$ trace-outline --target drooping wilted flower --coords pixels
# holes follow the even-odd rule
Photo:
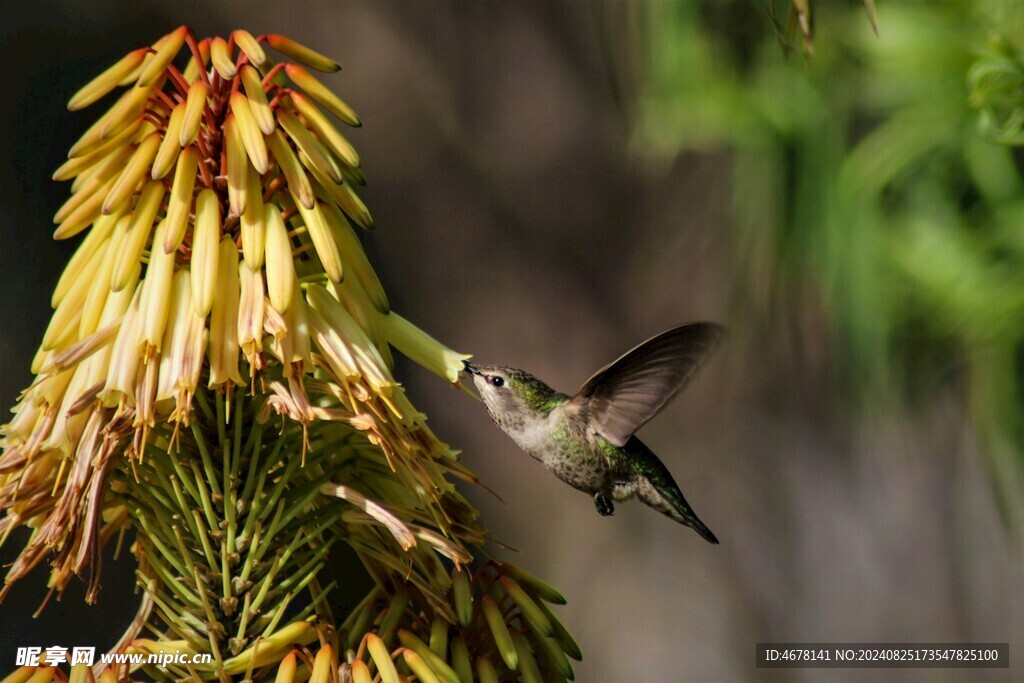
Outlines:
[[[578,656],[576,646],[541,601],[563,601],[540,581],[511,566],[487,563],[477,572],[475,601],[466,566],[486,533],[449,478],[476,479],[432,433],[391,374],[393,348],[454,384],[466,356],[452,352],[393,311],[353,227],[373,228],[370,214],[352,187],[364,182],[357,153],[331,120],[360,125],[352,109],[304,69],[337,72],[335,62],[281,36],[236,31],[228,38],[198,39],[183,26],[148,47],[130,53],[75,94],[68,107],[77,111],[116,91],[119,98],[80,139],[53,178],[72,181],[72,197],[56,212],[56,239],[85,235],[54,291],[54,313],[32,367],[37,379],[23,394],[2,434],[0,465],[0,539],[22,524],[33,533],[8,573],[0,596],[45,558],[51,562],[50,591],[62,592],[75,575],[89,579],[88,601],[98,599],[100,547],[121,531],[134,530],[141,601],[138,616],[114,650],[210,654],[211,662],[145,667],[154,678],[263,678],[280,663],[279,680],[336,678],[397,680],[394,665],[420,680],[470,680],[471,658],[481,679],[572,677],[564,652]],[[334,621],[319,575],[331,546],[340,539],[354,548],[377,586],[341,625]],[[190,57],[183,71],[174,65],[183,50]],[[273,62],[264,45],[292,61]],[[93,674],[79,668],[71,675],[84,681]]]

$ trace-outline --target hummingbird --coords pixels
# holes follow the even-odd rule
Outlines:
[[[605,516],[614,514],[614,504],[635,497],[648,506],[695,531],[710,543],[719,543],[714,534],[698,519],[663,462],[633,433],[659,412],[684,387],[722,339],[724,328],[714,323],[698,322],[670,329],[646,341],[595,373],[572,397],[557,391],[524,370],[502,366],[464,363],[493,421],[521,448],[548,468],[562,481],[592,497],[598,513]]]

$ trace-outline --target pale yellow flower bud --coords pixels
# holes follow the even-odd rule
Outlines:
[[[113,291],[119,291],[127,285],[133,273],[137,270],[153,228],[154,221],[165,193],[165,184],[157,180],[151,180],[144,188],[132,214],[124,216],[118,223],[115,233],[121,244],[113,259],[115,264],[111,274],[110,284]]]
[[[229,115],[224,121],[224,144],[226,156],[228,173],[227,180],[230,213],[235,216],[241,216],[246,209],[247,189],[249,182],[250,165],[245,150],[244,145],[233,115]]]
[[[269,165],[266,146],[262,132],[257,124],[248,100],[242,92],[234,92],[230,97],[230,109],[233,114],[248,157],[253,166],[261,175],[267,172]]]
[[[376,310],[382,313],[387,313],[391,310],[389,303],[380,281],[368,260],[363,247],[348,221],[338,208],[332,204],[328,204],[325,208],[324,214],[341,251],[345,265],[354,273]]]
[[[373,683],[373,679],[371,675],[368,666],[361,660],[357,660],[351,663],[351,669],[352,683]]]
[[[114,153],[123,153],[127,148],[127,154],[131,154],[131,148],[128,144],[139,131],[144,121],[140,118],[136,123],[126,128],[115,136],[107,140],[90,151],[79,156],[70,158],[56,170],[52,176],[53,180],[63,181],[84,176],[88,178],[90,172],[96,169]],[[77,192],[82,183],[76,180],[76,184],[72,186],[72,191]]]
[[[120,175],[134,152],[134,148],[130,146],[125,146],[112,152],[79,176],[80,184],[72,189],[73,193],[55,214],[53,220],[56,225],[62,223],[86,202],[98,194],[105,199],[105,193],[98,191],[102,186],[115,187],[116,183],[107,184],[110,179]]]
[[[324,644],[319,650],[314,660],[312,671],[310,676],[309,683],[329,683],[332,679],[331,673],[334,666],[332,647],[328,644]]]
[[[215,69],[222,78],[229,81],[234,78],[237,72],[235,64],[229,52],[227,42],[219,36],[212,39],[210,46],[210,57]]]
[[[78,339],[84,339],[97,330],[104,310],[107,299],[111,291],[110,282],[115,258],[122,246],[119,231],[115,230],[113,236],[107,240],[105,247],[101,249],[102,257],[96,270],[94,278],[82,307],[82,312],[78,334]]]
[[[117,178],[110,178],[91,194],[83,195],[84,201],[64,219],[54,233],[54,239],[58,240],[67,239],[77,234],[99,219],[102,213],[102,202],[114,184]]]
[[[155,53],[143,70],[138,82],[139,86],[149,86],[155,83],[158,79],[162,78],[167,67],[177,55],[184,43],[187,30],[187,26],[182,26],[162,38],[154,44]]]
[[[136,381],[141,358],[140,347],[142,340],[143,315],[141,309],[143,285],[139,283],[132,295],[132,301],[119,330],[112,349],[108,372],[104,390],[101,394],[101,398],[107,406],[115,405],[122,396],[134,398]]]
[[[265,52],[253,36],[247,31],[243,29],[237,29],[232,34],[236,44],[249,60],[252,63],[258,67],[263,66],[267,59]]]
[[[344,102],[303,68],[293,64],[286,64],[284,69],[289,79],[301,88],[314,100],[342,121],[353,126],[360,126],[361,122],[353,110]]]
[[[266,142],[280,169],[284,174],[293,198],[305,209],[312,209],[315,202],[315,197],[306,173],[294,152],[288,144],[280,130],[276,130],[266,137]]]
[[[343,182],[342,172],[330,153],[311,134],[301,122],[284,108],[279,108],[277,114],[278,119],[288,136],[295,144],[300,153],[299,158],[305,166],[327,176],[335,183]]]
[[[292,301],[296,276],[291,243],[279,209],[276,205],[268,204],[264,208],[264,223],[266,235],[266,276],[268,293],[272,306],[280,313],[284,314]]]
[[[187,402],[197,387],[204,349],[204,319],[196,313],[192,300],[190,278],[188,270],[179,270],[173,278],[170,308],[168,312],[168,326],[165,330],[156,397],[157,401],[178,397],[178,410],[187,415]]]
[[[322,72],[337,72],[342,68],[333,60],[307,47],[278,34],[267,34],[267,43],[275,50],[299,63]]]
[[[238,341],[251,363],[254,355],[262,350],[262,342],[264,319],[264,289],[261,271],[253,271],[244,261],[239,264],[238,269],[240,284],[240,296],[238,320]]]
[[[352,347],[363,347],[374,361],[384,368],[383,360],[377,353],[375,346],[366,332],[335,298],[323,287],[319,285],[313,284],[306,288],[307,299],[312,308],[321,316],[330,329],[337,331],[344,340]]]
[[[436,676],[420,655],[413,651],[409,650],[402,652],[405,663],[421,683],[441,683],[440,679]]]
[[[433,652],[420,638],[410,631],[401,628],[398,632],[399,639],[403,646],[420,658],[423,665],[423,671],[437,681],[459,681],[458,676],[437,653]],[[430,680],[430,678],[424,678],[421,680]]]
[[[72,111],[81,109],[97,101],[113,90],[125,77],[131,75],[142,63],[148,52],[147,48],[142,48],[129,53],[80,89],[68,102],[67,108]]]
[[[113,116],[121,108],[126,107],[125,102],[136,100],[140,89],[144,95],[148,95],[148,89],[142,89],[133,88],[122,93],[113,107],[106,112],[91,126],[82,135],[69,151],[68,156],[70,160],[87,155],[95,151],[109,141],[111,137],[102,137],[103,130]],[[137,114],[141,115],[141,108]]]
[[[245,65],[240,70],[241,81],[254,118],[261,131],[267,136],[275,130],[275,120],[264,90],[260,75],[253,66]]]
[[[383,641],[376,634],[370,633],[366,637],[366,641],[367,649],[373,661],[376,666],[383,683],[398,683],[399,679],[397,671],[392,661],[389,653]]]
[[[195,81],[189,88],[187,95],[185,109],[178,138],[180,147],[184,148],[192,144],[198,136],[203,117],[203,112],[207,105],[208,87],[201,81]]]
[[[126,96],[117,102],[110,110],[99,132],[99,136],[91,142],[96,145],[114,136],[132,123],[144,113],[149,98],[153,91],[151,87],[140,86],[127,91]]]
[[[360,167],[360,159],[358,154],[348,141],[319,109],[310,98],[300,92],[295,92],[289,95],[290,100],[306,124],[333,153],[345,164],[352,167]]]
[[[89,293],[106,254],[106,243],[111,238],[107,237],[95,250],[89,259],[54,313],[43,337],[42,347],[47,350],[57,349],[76,341],[83,308]]]
[[[339,333],[329,326],[315,310],[311,308],[307,310],[307,317],[314,342],[336,377],[350,382],[358,380],[360,376],[358,364],[351,350]]]
[[[167,324],[167,318],[170,300],[175,258],[174,252],[167,252],[161,246],[166,240],[169,219],[165,219],[157,228],[154,234],[150,258],[143,283],[143,294],[140,308],[143,321],[142,335],[143,353],[146,358],[150,357],[154,351],[161,351],[163,334]]]
[[[206,187],[197,195],[195,222],[192,244],[191,269],[192,305],[199,316],[205,318],[210,312],[216,291],[218,260],[218,251],[221,235],[220,202],[214,190]]]
[[[197,151],[193,145],[182,150],[177,161],[175,174],[167,209],[167,216],[164,222],[165,231],[162,239],[158,241],[154,238],[153,252],[162,250],[167,253],[173,253],[183,241],[192,207],[193,193],[199,160]]]
[[[240,287],[239,276],[239,261],[235,243],[226,235],[219,243],[216,293],[211,311],[210,334],[210,375],[209,386],[213,387],[222,385],[229,381],[239,385],[243,383],[238,366],[240,350],[238,340]]]
[[[174,167],[182,148],[180,141],[186,108],[185,103],[179,103],[173,108],[167,124],[166,131],[156,156],[152,164],[151,177],[155,180],[164,178]]]
[[[311,169],[318,182],[317,192],[324,201],[329,201],[338,205],[350,219],[366,231],[374,228],[374,221],[369,211],[363,202],[355,193],[347,181],[340,183],[335,183],[315,169]]]
[[[104,200],[102,207],[102,213],[109,214],[132,195],[146,176],[150,173],[151,166],[161,142],[161,135],[155,132],[148,135],[138,146]]]
[[[283,316],[287,332],[280,343],[281,351],[281,359],[283,363],[310,362],[310,331],[307,316],[307,305],[299,287],[295,284],[292,289],[293,295],[292,300]]]
[[[103,217],[97,221],[69,261],[54,290],[51,300],[51,306],[56,308],[81,276],[83,269],[95,253],[105,242],[108,236],[113,232],[118,219],[109,217]]]
[[[296,198],[296,204],[298,209],[317,254],[328,277],[333,282],[341,282],[343,275],[343,264],[338,245],[328,225],[318,202],[314,201],[311,209],[306,209]]]
[[[266,228],[259,173],[246,161],[245,168],[246,174],[245,211],[240,218],[240,233],[244,258],[250,269],[258,270],[262,267],[265,256]]]

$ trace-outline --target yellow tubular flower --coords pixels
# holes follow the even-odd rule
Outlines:
[[[235,42],[246,56],[248,60],[257,66],[262,66],[267,59],[265,53],[257,40],[247,31],[243,29],[238,29],[233,32],[232,36]]]
[[[451,478],[477,481],[427,425],[392,373],[391,346],[451,383],[457,382],[467,356],[450,350],[394,311],[352,224],[369,230],[374,221],[355,189],[364,182],[359,154],[334,124],[361,125],[356,112],[305,68],[336,73],[337,62],[278,34],[198,38],[184,25],[117,61],[73,95],[68,107],[78,111],[109,96],[113,103],[77,141],[53,179],[70,182],[71,195],[55,213],[56,237],[81,239],[50,299],[54,310],[31,368],[36,376],[0,430],[0,540],[26,539],[7,573],[0,595],[46,559],[51,588],[60,595],[75,576],[87,579],[86,600],[98,599],[103,545],[127,531],[138,563],[139,612],[117,647],[120,652],[205,654],[211,661],[186,665],[170,662],[161,675],[178,680],[338,680],[398,682],[412,670],[420,681],[473,680],[499,680],[490,660],[502,657],[501,679],[572,678],[568,662],[579,650],[542,601],[561,596],[537,579],[488,561],[471,577],[467,567],[486,534]],[[333,581],[322,571],[335,542],[349,543],[376,585],[355,610],[340,619],[331,613]],[[129,680],[134,671],[111,664],[92,674],[99,681]],[[50,668],[25,668],[11,680],[52,679]],[[91,680],[89,670],[75,666],[69,680]],[[9,533],[24,524],[32,534]]]
[[[268,34],[267,43],[275,50],[299,63],[323,72],[332,73],[340,70],[341,66],[329,58],[309,48],[278,34]]]
[[[154,160],[151,171],[151,177],[155,180],[162,179],[174,168],[182,147],[180,143],[181,133],[186,111],[186,103],[179,103],[172,110],[161,145]]]
[[[213,65],[222,79],[229,81],[234,78],[237,72],[234,61],[231,59],[226,41],[220,37],[214,37],[211,43],[210,55]]]
[[[138,185],[150,170],[161,141],[161,135],[155,132],[147,136],[140,144],[105,198],[102,207],[102,214],[109,214],[118,206],[136,191]]]
[[[160,352],[163,335],[167,322],[167,314],[170,304],[172,281],[174,276],[175,254],[164,250],[162,246],[171,229],[168,226],[169,220],[165,219],[158,227],[154,234],[153,245],[143,284],[141,312],[143,317],[142,339],[144,357],[148,359],[155,352]]]
[[[265,256],[266,227],[264,223],[265,217],[262,198],[262,190],[259,173],[247,162],[243,162],[245,178],[244,183],[245,188],[244,195],[245,208],[240,221],[240,236],[244,257],[247,264],[252,270],[258,270],[263,264]]]
[[[198,136],[210,89],[201,81],[193,82],[188,91],[185,108],[182,118],[179,136],[179,143],[182,148],[187,147],[193,143]]]
[[[266,173],[269,167],[266,147],[262,132],[259,128],[248,100],[241,92],[234,92],[230,98],[230,108],[240,132],[246,152],[251,163],[261,175]]]
[[[358,660],[352,663],[351,668],[351,676],[353,683],[372,683],[372,677],[368,666],[362,661],[362,660]]]
[[[194,232],[192,246],[191,271],[191,284],[194,310],[203,318],[209,315],[216,291],[218,263],[218,251],[221,234],[221,222],[219,198],[211,188],[201,190],[196,200]]]
[[[242,67],[240,75],[252,113],[261,131],[266,135],[271,134],[275,128],[274,115],[266,96],[259,73],[251,66],[246,65]]]
[[[116,232],[114,236],[107,240],[105,249],[101,250],[103,255],[95,277],[90,287],[83,306],[78,335],[78,339],[85,339],[97,330],[108,296],[113,293],[110,284],[112,270],[115,257],[122,246],[119,236]]]
[[[235,123],[234,116],[230,115],[225,119],[224,128],[224,143],[228,175],[229,214],[240,217],[246,208],[247,189],[249,182],[248,161],[240,134]]]
[[[143,253],[152,230],[154,221],[165,193],[165,184],[157,180],[153,180],[145,186],[140,195],[133,214],[125,215],[118,223],[117,230],[120,246],[114,258],[115,263],[111,276],[110,286],[113,291],[120,291],[125,287],[131,275],[140,263]]]
[[[286,64],[284,69],[289,78],[299,87],[331,113],[344,122],[352,126],[360,126],[361,122],[353,110],[332,92],[301,67],[291,64]]]
[[[144,48],[131,52],[91,81],[77,92],[69,101],[67,106],[69,110],[74,111],[92,104],[113,90],[120,82],[124,78],[133,72],[143,61],[148,51]]]
[[[224,236],[218,246],[218,259],[216,292],[211,311],[210,336],[210,387],[221,386],[230,381],[237,385],[243,384],[239,369],[238,317],[240,296],[239,259],[236,246],[230,237]]]
[[[266,236],[266,251],[268,257],[266,261],[267,286],[272,306],[280,313],[284,314],[292,300],[295,271],[290,241],[279,208],[272,204],[267,204],[264,208],[264,224]]]
[[[61,302],[77,280],[82,274],[82,268],[113,231],[116,220],[112,220],[107,217],[103,217],[97,221],[94,227],[88,234],[70,260],[67,268],[58,281],[51,299],[51,307],[56,308]]]
[[[195,148],[190,146],[182,151],[177,160],[174,179],[168,203],[167,216],[164,224],[166,228],[162,240],[155,244],[154,248],[157,252],[161,249],[167,253],[174,252],[181,243],[186,231],[190,212],[192,207],[193,191],[196,180],[198,158],[198,154]]]

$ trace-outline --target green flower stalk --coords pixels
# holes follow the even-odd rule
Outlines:
[[[157,680],[471,681],[572,679],[566,654],[579,658],[578,648],[544,603],[564,603],[559,593],[518,568],[486,560],[470,579],[469,566],[487,534],[451,480],[477,481],[428,427],[392,374],[393,348],[456,385],[464,359],[394,312],[355,232],[374,223],[352,186],[364,183],[359,156],[330,118],[358,127],[354,111],[306,70],[338,71],[337,63],[283,37],[236,31],[228,38],[198,39],[184,26],[117,62],[72,97],[68,108],[77,111],[119,90],[119,98],[76,143],[54,179],[72,181],[72,195],[55,216],[57,240],[85,235],[54,291],[54,313],[32,367],[37,379],[23,393],[0,441],[0,540],[18,526],[31,527],[31,536],[9,569],[0,596],[46,559],[51,592],[61,593],[75,575],[88,580],[87,601],[99,599],[101,549],[110,540],[130,531],[141,598],[138,614],[112,653],[175,655],[158,661],[71,666],[70,681],[125,680],[137,670]],[[334,586],[321,570],[338,541],[354,549],[376,586],[340,623],[326,598]],[[7,681],[68,679],[61,668],[26,666]],[[183,71],[174,64],[183,50],[189,59]],[[265,46],[289,60],[275,63]]]

